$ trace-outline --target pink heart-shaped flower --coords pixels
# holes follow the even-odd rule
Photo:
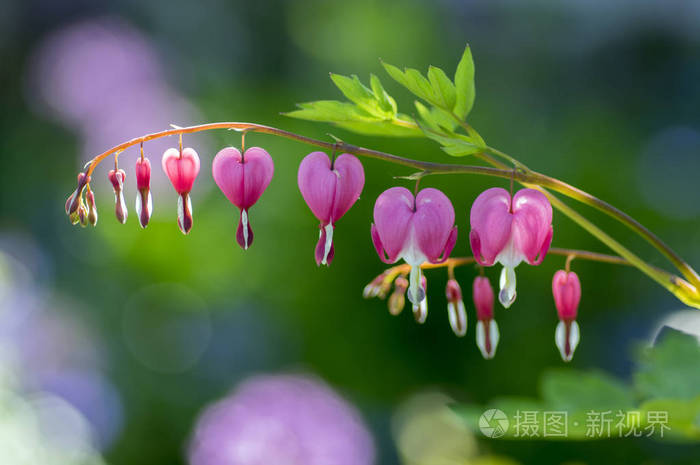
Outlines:
[[[200,170],[200,161],[198,155],[194,149],[190,148],[183,149],[181,154],[176,148],[170,148],[163,154],[162,161],[162,167],[177,192],[182,195],[191,191],[194,182]]]

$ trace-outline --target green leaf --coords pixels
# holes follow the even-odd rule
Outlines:
[[[298,104],[299,109],[289,112],[283,114],[290,117],[313,121],[331,122],[348,121],[364,121],[369,122],[382,120],[362,110],[355,105],[350,103],[331,100],[320,100],[322,101],[309,102]]]
[[[370,81],[371,87],[375,97],[379,103],[381,108],[395,116],[397,113],[397,105],[395,101],[384,89],[379,78],[375,74],[370,74]]]
[[[430,66],[427,74],[433,90],[433,92],[439,104],[439,106],[448,111],[452,111],[456,101],[456,91],[455,86],[452,82],[446,75],[442,69],[434,66]]]
[[[395,66],[382,62],[383,65],[389,75],[397,82],[405,87],[415,95],[424,100],[428,101],[429,103],[436,104],[436,100],[431,83],[416,69],[407,68],[404,72]]]
[[[639,355],[640,359],[638,369],[634,377],[634,383],[638,392],[645,398],[665,398],[690,399],[700,395],[700,347],[695,337],[676,331],[669,330],[664,332],[665,338],[654,347],[642,349]]]
[[[468,137],[460,134],[447,134],[443,132],[433,130],[430,128],[420,124],[419,126],[425,135],[429,138],[438,142],[442,145],[441,149],[448,154],[455,157],[471,155],[482,150],[482,148],[474,144],[472,140]]]
[[[391,107],[383,108],[380,102],[372,91],[362,84],[356,75],[349,77],[337,74],[331,73],[331,78],[336,85],[347,98],[363,110],[372,115],[382,119],[389,119],[393,117],[394,113]]]
[[[454,82],[456,89],[456,103],[454,107],[454,113],[463,121],[472,109],[475,97],[475,88],[474,79],[475,71],[473,59],[469,45],[467,45],[460,61],[457,67],[455,75]]]
[[[631,409],[634,405],[633,395],[630,389],[610,376],[597,372],[584,372],[572,370],[555,370],[546,372],[541,381],[541,390],[544,402],[552,409],[574,411]]]
[[[419,137],[423,135],[420,130],[416,128],[407,127],[396,125],[389,121],[370,122],[352,121],[347,122],[340,122],[334,123],[338,126],[356,133],[367,135],[387,136],[398,137]]]

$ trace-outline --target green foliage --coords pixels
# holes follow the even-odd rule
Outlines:
[[[406,137],[427,137],[441,144],[443,151],[452,156],[467,156],[482,151],[486,144],[479,134],[464,121],[471,110],[475,98],[474,75],[474,64],[469,46],[467,46],[457,67],[453,81],[438,67],[430,66],[426,76],[416,69],[410,68],[402,70],[388,63],[382,63],[383,67],[393,79],[423,101],[414,101],[418,119],[399,113],[395,99],[385,90],[379,78],[375,74],[370,74],[370,87],[365,86],[356,75],[346,76],[331,73],[331,79],[348,101],[323,100],[299,104],[299,109],[286,113],[287,116],[313,121],[327,122],[360,134]]]
[[[658,345],[640,350],[633,386],[599,372],[561,369],[547,371],[540,380],[540,399],[518,398],[498,398],[481,407],[471,404],[454,405],[453,409],[471,428],[478,432],[479,417],[486,409],[495,408],[502,410],[511,421],[524,411],[551,412],[567,412],[568,439],[602,439],[608,435],[589,435],[589,412],[607,412],[611,421],[611,437],[617,437],[617,429],[627,430],[633,423],[631,415],[635,414],[639,416],[637,428],[645,437],[652,426],[648,416],[649,412],[667,412],[668,419],[664,437],[672,437],[677,440],[690,441],[700,440],[700,346],[696,338],[677,332],[671,332]],[[511,427],[504,438],[517,438],[516,429]],[[554,437],[546,437],[540,434],[541,439],[565,439]],[[653,437],[660,438],[658,425]]]

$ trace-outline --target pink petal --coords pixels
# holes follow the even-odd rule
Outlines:
[[[549,201],[543,193],[534,189],[523,189],[515,194],[513,201],[513,219],[512,234],[514,247],[524,255],[530,264],[539,264],[544,258],[551,242],[552,226],[552,209]]]
[[[333,170],[337,175],[337,180],[331,215],[331,222],[336,222],[346,213],[359,198],[364,186],[364,173],[362,165],[358,158],[353,155],[345,153],[337,157],[333,164]]]
[[[190,192],[196,177],[200,169],[200,160],[195,150],[191,148],[187,148],[183,149],[181,158],[179,151],[174,148],[170,148],[164,154],[162,160],[162,166],[176,191],[180,194],[184,194]]]
[[[481,193],[473,203],[470,213],[470,223],[472,230],[470,234],[470,241],[474,255],[478,262],[487,266],[492,265],[496,257],[506,245],[511,235],[511,227],[513,216],[510,212],[510,194],[502,188],[491,188]]]
[[[493,310],[494,304],[494,294],[493,289],[488,278],[483,276],[477,276],[473,283],[473,299],[477,314],[477,318],[480,320],[489,320],[493,318],[494,314]]]
[[[377,198],[374,208],[373,240],[381,259],[389,264],[395,262],[402,251],[406,242],[409,238],[410,228],[412,224],[414,201],[413,195],[408,189],[401,187],[394,187],[385,191]],[[388,259],[384,258],[377,244],[381,244],[381,249],[388,255]]]
[[[568,272],[560,270],[555,273],[552,284],[552,289],[555,303],[560,319],[564,321],[568,321],[575,320],[581,296],[581,287],[579,279],[575,272]]]
[[[333,208],[333,204],[338,178],[337,174],[331,171],[331,165],[330,160],[325,152],[312,152],[303,159],[299,167],[298,174],[298,185],[304,199],[307,204],[315,216],[324,224],[330,223]]]
[[[146,189],[150,187],[151,167],[150,160],[144,156],[143,161],[141,158],[137,159],[135,171],[136,171],[137,189]]]
[[[442,262],[446,259],[456,240],[456,230],[454,226],[455,215],[453,207],[449,199],[439,189],[427,188],[420,191],[416,198],[416,209],[413,219],[417,243],[420,249],[431,263],[439,262],[445,251],[448,240],[453,235],[452,245],[446,256],[442,257]]]
[[[248,209],[256,203],[271,181],[274,171],[274,165],[271,157],[264,149],[257,147],[251,147],[241,156],[240,151],[232,147],[227,147],[218,152],[212,164],[212,172],[216,183],[230,202],[242,209]]]

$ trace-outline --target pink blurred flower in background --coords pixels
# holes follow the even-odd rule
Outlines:
[[[261,375],[247,379],[230,395],[207,408],[198,419],[189,448],[189,464],[194,465],[267,465],[274,464],[297,465],[368,465],[374,463],[374,446],[371,436],[356,410],[323,382],[314,377],[298,375]]]

